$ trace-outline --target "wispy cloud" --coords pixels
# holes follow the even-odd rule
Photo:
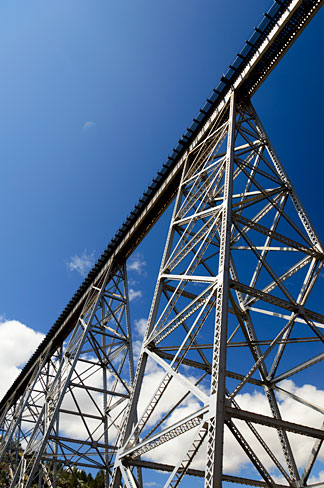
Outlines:
[[[141,298],[143,294],[141,290],[137,290],[130,288],[129,291],[129,300],[130,302],[137,299]]]
[[[143,257],[140,253],[135,253],[130,259],[128,263],[128,269],[129,271],[133,271],[139,274],[141,274],[143,273],[146,266],[146,262]]]
[[[93,266],[94,262],[94,250],[93,252],[88,254],[86,250],[84,250],[81,256],[76,255],[72,256],[68,262],[66,263],[67,267],[70,271],[76,271],[81,274],[79,275],[85,276],[92,266]]]
[[[141,318],[134,321],[135,323],[135,328],[137,333],[142,337],[143,337],[147,326],[147,319],[145,318]]]
[[[87,121],[83,124],[82,129],[83,132],[88,131],[94,128],[95,128],[96,124],[96,122],[94,121]]]

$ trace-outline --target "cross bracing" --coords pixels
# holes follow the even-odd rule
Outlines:
[[[232,474],[226,472],[229,446],[234,442],[244,452],[255,477],[249,480],[238,475],[233,483],[256,485],[261,479],[265,485],[275,486],[278,476],[289,486],[305,486],[319,454],[323,438],[321,417],[322,407],[294,394],[283,381],[291,378],[298,383],[301,373],[314,367],[313,384],[317,384],[318,368],[324,358],[323,340],[324,315],[307,306],[323,265],[323,247],[249,100],[240,98],[233,90],[230,101],[205,137],[206,141],[187,153],[154,296],[125,426],[123,445],[118,452],[112,486],[136,486],[138,479],[126,468],[134,465],[134,460],[149,462],[167,458],[165,444],[169,444],[168,452],[176,452],[179,458],[169,457],[168,467],[173,459],[173,470],[164,467],[162,462],[156,469],[172,472],[165,480],[164,487],[186,485],[186,477],[200,475],[205,478],[205,487],[219,486]],[[317,426],[307,424],[307,418],[299,425],[282,416],[280,399],[282,395],[319,413]],[[249,410],[240,405],[256,388],[267,404],[265,413],[255,411],[252,403]],[[149,401],[145,392],[145,383],[151,370],[158,371],[159,382]],[[299,462],[298,444],[306,436],[309,462],[304,466]],[[305,348],[304,341],[314,345]]]
[[[134,374],[128,299],[127,278],[125,265],[113,262],[99,281],[90,291],[74,329],[54,353],[49,347],[35,364],[33,374],[28,386],[15,405],[9,404],[3,416],[6,424],[2,434],[0,453],[0,463],[7,466],[8,483],[13,486],[29,486],[37,479],[49,486],[56,486],[56,474],[62,465],[69,469],[73,467],[99,469],[105,470],[107,486],[115,453],[119,442],[121,421],[129,398]]]
[[[141,467],[170,471],[169,486],[179,486],[187,475],[205,477],[207,487],[226,481],[262,486],[276,484],[240,430],[238,421],[244,421],[288,484],[304,486],[322,445],[321,428],[297,425],[281,418],[276,394],[280,392],[318,412],[322,409],[283,389],[278,383],[322,362],[323,354],[321,350],[323,315],[305,304],[320,272],[322,253],[321,245],[249,101],[251,96],[322,4],[321,1],[276,2],[179,143],[164,168],[125,223],[32,359],[1,403],[4,439],[23,439],[24,454],[16,447],[15,461],[7,466],[12,485],[30,486],[36,476],[49,486],[55,483],[55,461],[87,467],[105,467],[107,484],[115,462],[113,484],[118,486],[118,480],[128,486],[141,485]],[[170,260],[160,273],[149,324],[155,334],[146,337],[143,355],[165,371],[165,376],[145,413],[137,419],[136,407],[145,367],[141,363],[133,391],[131,384],[131,341],[128,325],[121,335],[117,330],[121,325],[116,313],[108,312],[117,329],[105,333],[108,311],[102,314],[101,321],[91,313],[101,307],[105,286],[110,286],[117,269],[124,269],[125,261],[176,194],[179,213],[175,213],[164,257]],[[224,427],[230,431],[258,473],[259,478],[234,477],[224,472],[219,447],[222,443]],[[167,428],[168,420],[181,404],[182,397],[152,427],[150,423],[166,391],[176,382],[180,382],[184,396],[196,398],[197,410]],[[186,442],[186,449],[175,465],[142,460],[141,456],[186,433],[192,435],[191,443]],[[264,389],[272,415],[264,415],[240,409],[237,399],[251,385]],[[289,439],[290,433],[315,438],[313,453],[301,476]],[[74,391],[86,391],[94,406],[101,397],[116,403],[118,421],[108,418],[106,405],[96,414],[82,411]],[[312,343],[314,354],[276,374],[284,360],[287,346]],[[86,432],[81,438],[63,438],[59,433],[59,418],[78,414]],[[237,349],[249,352],[249,371],[222,370],[224,358]],[[111,360],[119,363],[124,349],[130,369],[128,373],[111,368],[108,374],[116,379],[119,387],[109,390],[107,382],[106,348],[113,349]],[[257,428],[258,424],[277,430],[282,459],[266,445]],[[273,326],[276,335],[259,336],[254,328],[254,317],[262,317],[262,323],[283,324]],[[214,339],[198,341],[214,313],[219,323]],[[102,384],[97,386],[94,372],[92,385],[83,377],[94,366],[101,372]],[[207,444],[207,466],[195,468],[196,456]],[[123,273],[122,307],[124,315],[128,315],[127,284]],[[226,341],[226,322],[234,318],[238,322]],[[124,408],[131,393],[132,399],[127,416],[123,416],[118,406],[124,402]],[[158,324],[154,324],[156,308],[161,306],[161,295],[165,303]],[[26,430],[22,412],[26,407],[33,426]],[[133,439],[137,447],[129,445],[131,424],[137,425]],[[111,445],[104,439],[109,429],[114,432]],[[301,284],[298,297],[294,289],[296,276]],[[88,364],[81,374],[76,366],[77,362]],[[150,430],[143,441],[139,433],[149,426]],[[91,352],[97,354],[97,362],[84,356]],[[73,401],[74,411],[63,404],[69,399]],[[240,279],[248,271],[254,270],[248,280]],[[190,377],[189,371],[201,371],[200,376]],[[91,431],[89,418],[98,424]],[[286,268],[280,270],[283,254]],[[301,332],[294,335],[297,323]],[[211,393],[206,386],[211,379]],[[116,300],[119,292],[109,298]]]

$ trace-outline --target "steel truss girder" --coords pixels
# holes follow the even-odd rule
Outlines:
[[[206,149],[201,141],[198,148],[187,154],[160,269],[128,411],[123,427],[123,441],[116,458],[111,487],[136,484],[135,474],[126,473],[125,466],[139,466],[164,470],[171,473],[164,487],[181,485],[185,476],[204,476],[206,487],[221,486],[222,480],[254,486],[278,486],[263,463],[266,456],[290,486],[304,486],[316,461],[324,435],[321,426],[301,425],[288,418],[283,419],[279,392],[306,408],[322,413],[321,407],[281,387],[277,382],[286,377],[298,378],[299,373],[320,363],[323,357],[324,336],[321,331],[324,316],[305,305],[317,281],[324,258],[323,247],[249,100],[242,100],[233,92],[219,127],[215,124],[205,135]],[[223,445],[229,442],[229,430],[247,455],[251,466],[259,474],[254,478],[236,477],[224,471]],[[313,453],[302,477],[290,433],[314,439]],[[261,392],[271,414],[267,415],[241,408],[242,394],[250,394],[253,388]],[[172,463],[157,462],[154,452],[166,443],[172,443],[182,438],[182,454]],[[152,368],[159,372],[160,381],[150,400],[143,396],[143,384],[149,380]],[[287,357],[287,349],[308,343],[308,352]],[[270,429],[273,435],[269,446],[263,439],[264,429]],[[268,303],[268,310],[255,307],[257,301]],[[240,361],[229,352],[235,349],[245,359]],[[196,407],[190,414],[181,418],[181,411],[190,412],[190,403]],[[179,389],[178,396],[171,387],[176,383]],[[279,186],[275,189],[269,185],[274,180]],[[230,428],[224,436],[224,426]],[[210,381],[207,395],[207,376]],[[139,404],[142,413],[137,417]]]

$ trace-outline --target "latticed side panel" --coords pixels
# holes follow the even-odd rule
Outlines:
[[[48,486],[59,486],[61,477],[66,469],[75,477],[79,469],[105,470],[105,486],[108,486],[111,468],[116,451],[120,441],[120,428],[130,394],[133,377],[133,363],[126,266],[114,263],[93,287],[84,305],[82,312],[74,329],[56,354],[47,359],[41,371],[36,370],[30,384],[31,393],[28,397],[20,398],[20,405],[24,404],[26,412],[33,411],[33,423],[27,428],[25,411],[16,430],[23,440],[20,445],[16,463],[12,464],[9,480],[10,486],[30,487],[36,483]],[[40,390],[40,385],[44,388],[36,406],[35,399]]]
[[[3,429],[2,427],[0,450],[0,464],[2,468],[6,470],[5,477],[7,481],[8,485],[12,482],[14,475],[18,468],[23,452],[37,421],[38,416],[41,411],[45,401],[50,376],[56,371],[56,367],[60,356],[60,346],[56,351],[54,346],[54,351],[50,352],[49,348],[41,355],[35,363],[27,386],[18,400],[14,399],[8,402],[7,407],[3,413],[2,421]]]

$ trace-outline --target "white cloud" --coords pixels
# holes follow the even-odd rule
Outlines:
[[[1,373],[0,390],[0,397],[1,399],[21,371],[22,366],[30,359],[30,357],[45,336],[42,333],[38,332],[16,320],[0,320],[0,369]]]
[[[146,262],[143,257],[140,253],[135,253],[130,259],[127,266],[129,271],[133,271],[139,274],[142,274],[146,266]]]
[[[94,264],[94,250],[92,253],[88,254],[86,250],[84,250],[81,256],[76,255],[71,257],[68,263],[66,263],[67,267],[70,271],[77,271],[81,276],[85,276],[90,269],[91,269]]]
[[[143,337],[147,326],[147,322],[148,322],[146,318],[141,318],[134,321],[135,325],[135,330],[139,336]]]
[[[83,132],[88,131],[94,128],[95,128],[96,124],[96,122],[92,121],[87,121],[83,124],[82,129]]]
[[[143,294],[141,290],[136,290],[132,288],[130,288],[129,291],[129,300],[130,302],[137,299],[141,298]]]

